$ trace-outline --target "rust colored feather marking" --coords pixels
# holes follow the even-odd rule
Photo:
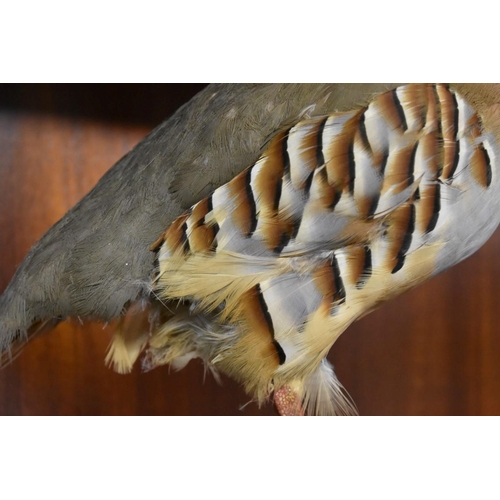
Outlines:
[[[332,138],[328,145],[323,148],[325,160],[328,182],[337,188],[340,192],[344,191],[352,194],[354,188],[355,170],[355,161],[353,151],[353,147],[355,135],[359,129],[359,120],[361,112],[345,122],[341,131]]]
[[[377,103],[377,108],[392,131],[399,130],[404,133],[407,129],[406,119],[400,102],[395,89],[393,91],[385,93],[379,96],[375,102]]]
[[[442,110],[441,101],[439,97],[438,87],[437,85],[433,87],[434,100],[436,107],[437,132],[439,137],[442,137],[443,131],[443,127],[442,122],[443,116]]]
[[[411,145],[394,152],[394,153],[389,156],[382,188],[382,195],[394,187],[394,193],[398,193],[409,187],[413,182],[413,173],[415,153],[416,153],[415,145]]]
[[[431,86],[424,84],[411,84],[404,87],[398,87],[397,92],[400,101],[403,107],[408,127],[408,130],[415,132],[422,130],[424,128],[428,111],[428,90]]]
[[[323,298],[319,308],[324,316],[327,317],[334,313],[335,307],[344,303],[346,299],[346,293],[337,260],[333,253],[331,259],[325,262],[314,271],[313,280],[316,288]]]
[[[437,85],[433,86],[433,97],[432,101],[435,105],[436,125],[436,160],[437,166],[436,179],[442,176],[444,168],[445,155],[444,151],[443,128],[442,120],[443,116],[442,108]]]
[[[482,142],[475,149],[471,159],[470,166],[472,174],[477,183],[483,187],[486,188],[490,186],[492,178],[492,173],[491,164],[490,160],[489,155],[484,146]]]
[[[329,317],[332,312],[332,306],[339,302],[341,295],[343,294],[345,298],[345,293],[342,292],[343,286],[342,280],[337,278],[331,260],[329,260],[317,267],[313,274],[313,280],[316,288],[323,298],[323,299],[319,308],[325,317]],[[339,285],[340,287],[340,294],[339,291]]]
[[[422,185],[420,188],[420,199],[416,207],[416,229],[422,234],[429,233],[434,230],[437,223],[441,206],[440,183],[436,181],[435,183]]]
[[[216,247],[214,244],[214,231],[213,227],[209,227],[205,225],[200,225],[200,226],[193,228],[189,237],[190,247],[193,252],[199,252],[214,251]]]
[[[274,334],[274,329],[271,317],[261,291],[260,285],[257,285],[242,295],[242,315],[252,331],[260,332],[268,338],[270,342],[273,340]]]
[[[347,266],[348,272],[345,281],[350,285],[356,285],[360,280],[363,272],[365,261],[365,250],[364,246],[358,246],[352,245],[346,249],[347,253]]]
[[[407,252],[410,247],[415,226],[415,207],[413,203],[410,203],[397,208],[392,215],[390,225],[388,229],[388,237],[390,244],[389,254],[391,255],[390,261],[391,273],[394,274],[400,270],[404,264]]]
[[[400,127],[401,127],[403,131],[406,131],[408,128],[406,120],[405,113],[400,101],[397,93],[397,89],[392,90],[392,95],[394,103],[399,119],[400,123]]]
[[[423,159],[426,163],[426,169],[430,175],[431,179],[436,180],[440,172],[438,146],[438,140],[436,131],[430,131],[421,138],[419,142],[420,146],[420,151]]]
[[[469,119],[466,125],[468,131],[471,137],[474,141],[478,139],[481,135],[482,131],[481,128],[481,124],[478,116],[475,112]]]
[[[186,222],[190,214],[186,213],[174,221],[171,225],[167,231],[165,235],[165,243],[167,246],[168,250],[172,253],[182,249],[183,252],[186,253],[186,245],[187,239],[185,230],[187,226]]]
[[[311,176],[317,167],[318,155],[319,130],[321,126],[323,119],[312,122],[307,122],[296,126],[291,129],[288,141],[288,150],[290,157],[290,175],[293,186],[297,189],[305,191],[305,196],[307,199],[307,184],[310,187]]]
[[[323,298],[327,300],[328,308],[333,300],[333,297],[335,289],[335,284],[333,272],[331,266],[328,261],[317,267],[313,274],[313,279],[315,286]]]
[[[242,318],[248,328],[249,336],[256,336],[256,341],[260,344],[267,342],[269,343],[268,355],[270,354],[274,356],[278,365],[283,364],[286,359],[285,353],[281,347],[276,341],[274,337],[274,327],[271,315],[269,311],[261,290],[260,285],[257,285],[242,295]]]
[[[282,133],[277,136],[271,143],[265,153],[263,166],[258,169],[254,179],[255,193],[259,201],[259,215],[270,215],[275,214],[278,210],[282,186],[283,177],[285,173],[284,168],[283,148],[282,145],[286,135]]]
[[[251,180],[252,168],[249,168],[237,176],[227,184],[229,196],[233,202],[233,209],[231,213],[231,218],[238,231],[247,237],[251,237],[255,230],[257,225],[257,221],[256,206],[253,191],[251,185]]]
[[[328,207],[328,208],[333,211],[340,200],[342,195],[342,192],[335,189],[334,195],[332,199],[331,198],[331,202]]]
[[[205,198],[194,206],[188,219],[190,227],[198,227],[204,224],[204,219],[209,210],[208,209],[208,198]]]
[[[372,156],[373,152],[370,144],[368,139],[365,122],[365,111],[360,115],[359,120],[359,128],[358,130],[361,141],[362,144],[364,149]]]
[[[303,172],[302,182],[295,187],[303,191],[303,196],[306,201],[309,197],[310,191],[316,169],[324,164],[325,160],[323,152],[324,147],[323,140],[323,133],[328,117],[324,117],[315,121],[309,121],[297,127],[297,133],[300,134],[300,140],[296,147],[298,150],[297,156],[302,160],[302,167],[306,166],[306,169],[302,168]]]
[[[287,246],[291,238],[291,233],[289,232],[283,232],[281,236],[281,239],[278,244],[274,249],[273,247],[273,252],[279,255],[281,253],[285,246]]]
[[[442,119],[442,128],[444,155],[443,156],[443,167],[442,178],[445,180],[451,180],[459,159],[459,147],[457,139],[458,131],[458,104],[455,96],[445,85],[437,85],[437,92],[440,103]]]
[[[284,172],[282,148],[282,142],[284,138],[284,133],[277,136],[271,143],[265,154],[262,165],[258,169],[253,179],[253,189],[258,201],[258,209],[259,231],[270,250],[274,250],[279,247],[283,239],[283,233],[288,230],[288,225],[279,216],[279,204],[282,188],[282,184]]]
[[[337,190],[337,188],[329,183],[328,180],[327,172],[325,168],[320,168],[316,173],[314,178],[314,182],[318,193],[318,199],[320,206],[324,209],[330,210],[334,210],[341,197],[341,192]]]
[[[425,118],[425,125],[424,125],[426,133],[428,134],[432,132],[438,132],[438,128],[440,127],[440,115],[439,117],[440,110],[438,110],[439,102],[436,87],[433,85],[428,85],[426,89],[427,96],[427,110]]]
[[[167,231],[164,231],[157,239],[156,241],[149,246],[149,251],[156,252],[158,252],[162,246],[164,244]]]
[[[356,289],[362,289],[365,285],[369,279],[372,273],[372,256],[370,247],[367,245],[365,245],[363,251],[364,249],[363,268],[361,274],[358,279],[356,283]]]
[[[408,167],[408,186],[412,185],[414,181],[415,160],[417,152],[419,146],[419,142],[416,142],[411,153],[411,154]]]
[[[243,294],[241,298],[242,304],[242,321],[245,326],[244,333],[238,341],[230,350],[231,355],[219,362],[218,366],[229,375],[244,384],[247,391],[256,394],[259,399],[264,399],[268,392],[267,387],[280,363],[280,356],[271,336],[264,318],[261,312],[259,303],[254,288]]]
[[[211,198],[206,198],[194,206],[191,214],[187,221],[188,225],[188,235],[190,247],[193,252],[201,252],[213,250],[214,234],[214,227],[212,227],[205,225],[205,217],[209,211],[209,202]]]

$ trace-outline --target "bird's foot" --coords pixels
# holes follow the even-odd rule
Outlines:
[[[284,385],[274,392],[274,401],[279,414],[282,416],[304,416],[304,412],[301,403],[301,399],[297,393],[292,390],[290,386]]]

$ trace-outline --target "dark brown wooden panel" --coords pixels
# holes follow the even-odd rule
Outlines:
[[[500,236],[498,232],[479,252],[465,262],[362,319],[343,334],[330,355],[339,377],[353,397],[362,415],[500,415],[500,336],[497,326],[500,320],[500,259]],[[0,291],[4,288],[32,244],[71,207],[94,186],[101,175],[159,122],[156,103],[144,98],[139,108],[132,95],[162,95],[167,115],[202,86],[185,87],[112,86],[112,93],[123,108],[119,113],[110,105],[101,104],[110,96],[110,86],[76,88],[74,96],[66,86],[63,92],[55,86],[6,88],[0,87]],[[253,403],[240,410],[249,399],[236,384],[225,378],[220,387],[209,374],[204,380],[203,366],[195,362],[177,374],[165,368],[144,374],[137,369],[131,375],[120,376],[105,368],[103,361],[112,330],[98,325],[62,324],[53,332],[34,339],[16,360],[0,373],[0,414],[19,415],[275,415],[272,405],[260,409]]]

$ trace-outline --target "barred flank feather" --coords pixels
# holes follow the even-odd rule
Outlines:
[[[496,179],[497,146],[492,137],[482,132],[480,118],[459,93],[443,85],[405,85],[380,95],[362,109],[303,120],[275,134],[258,161],[179,217],[154,246],[160,264],[154,288],[164,301],[182,300],[192,308],[180,313],[152,335],[148,349],[147,366],[168,363],[180,366],[196,356],[239,380],[258,401],[266,400],[275,389],[281,398],[289,388],[302,402],[303,409],[312,414],[356,414],[355,407],[345,394],[325,356],[337,338],[354,321],[404,290],[412,287],[462,258],[472,247],[471,239],[462,241],[457,230],[469,210],[473,214],[482,209],[476,199],[489,194]],[[447,250],[446,242],[455,237],[457,251]]]

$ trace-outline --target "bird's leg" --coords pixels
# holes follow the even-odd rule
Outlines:
[[[274,401],[279,414],[282,416],[304,416],[304,412],[301,403],[301,399],[299,395],[295,392],[292,389],[289,385],[284,385],[274,392]]]

